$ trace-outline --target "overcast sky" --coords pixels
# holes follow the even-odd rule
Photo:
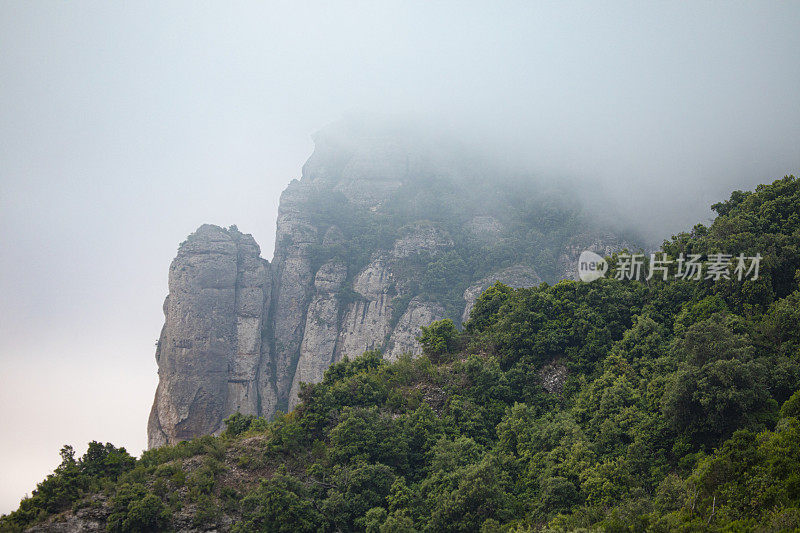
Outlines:
[[[349,112],[365,112],[426,118],[507,158],[519,158],[544,175],[580,177],[598,182],[630,204],[633,217],[652,236],[661,238],[711,217],[707,205],[726,197],[733,188],[747,188],[800,170],[800,2],[701,3],[365,2],[45,2],[1,0],[0,5],[0,421],[0,512],[9,512],[59,462],[58,448],[69,442],[82,454],[89,439],[110,441],[138,455],[146,445],[146,422],[157,380],[154,347],[163,319],[161,306],[167,291],[167,270],[180,242],[201,223],[232,224],[254,235],[267,259],[272,255],[278,195],[313,150],[310,134]]]

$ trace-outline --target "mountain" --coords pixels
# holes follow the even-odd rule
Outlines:
[[[331,364],[318,384],[301,386],[297,408],[272,420],[237,413],[226,419],[224,432],[147,450],[137,459],[109,443],[92,442],[82,458],[68,445],[61,449],[61,463],[10,515],[0,518],[0,531],[177,532],[225,531],[506,532],[628,531],[633,532],[779,532],[800,530],[800,206],[800,181],[789,176],[751,191],[738,191],[713,207],[718,216],[709,227],[701,224],[664,242],[658,257],[671,262],[666,273],[635,280],[607,276],[589,283],[571,280],[516,289],[497,282],[479,296],[461,328],[446,318],[425,327],[420,335],[423,353],[387,362],[377,350]],[[738,256],[761,257],[760,268],[740,277],[735,270]],[[682,276],[688,256],[700,256],[704,274],[698,278]],[[245,252],[225,238],[220,249],[249,255],[249,239],[237,237]],[[720,253],[732,258],[728,275],[714,276]],[[234,278],[221,277],[214,290],[228,295]],[[616,272],[626,257],[615,253],[607,260]],[[237,309],[227,296],[220,307]]]
[[[445,317],[461,324],[482,291],[497,281],[518,288],[575,277],[577,256],[586,249],[606,255],[637,243],[609,229],[585,209],[574,184],[550,185],[513,170],[500,168],[462,145],[401,127],[377,127],[352,119],[331,126],[314,136],[315,150],[304,166],[301,179],[292,181],[281,196],[273,261],[262,260],[257,243],[234,227],[201,226],[180,247],[169,271],[169,294],[164,304],[165,322],[157,348],[159,383],[148,426],[148,443],[150,448],[224,430],[224,418],[236,412],[267,417],[296,407],[301,383],[318,383],[327,368],[347,355],[354,357],[367,350],[382,350],[385,360],[395,360],[403,353],[421,354],[417,338],[420,328]]]

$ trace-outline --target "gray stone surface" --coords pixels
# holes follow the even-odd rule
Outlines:
[[[250,235],[243,235],[235,229],[227,229],[204,224],[181,245],[169,273],[169,294],[164,304],[165,322],[157,348],[156,357],[159,369],[159,382],[148,426],[148,442],[150,447],[176,442],[199,435],[218,432],[221,428],[223,419],[232,409],[254,414],[258,412],[258,370],[261,354],[261,331],[270,293],[269,263],[259,257],[260,250]]]
[[[271,313],[273,337],[272,337],[275,384],[277,395],[277,406],[285,408],[293,379],[292,373],[298,359],[304,331],[306,312],[314,292],[314,274],[312,270],[311,247],[317,242],[318,230],[309,219],[309,215],[304,208],[315,188],[314,183],[293,181],[281,196],[277,225],[276,244],[273,266],[275,288]]]
[[[561,360],[553,360],[542,367],[539,372],[540,383],[547,392],[559,396],[562,394],[564,385],[567,379],[569,372]]]
[[[420,328],[443,318],[445,313],[443,306],[437,302],[426,301],[419,297],[414,297],[409,303],[407,308],[398,321],[391,334],[384,357],[388,360],[393,361],[403,354],[407,353],[418,355],[422,353],[422,349],[416,339],[421,333]]]
[[[394,283],[394,276],[391,266],[391,258],[386,254],[379,254],[354,278],[353,289],[359,297],[349,305],[340,329],[336,360],[340,360],[345,355],[355,357],[368,350],[381,348],[390,333],[393,297],[389,292]]]
[[[339,329],[339,302],[337,294],[346,278],[347,268],[341,261],[329,261],[318,270],[315,277],[315,296],[308,308],[303,339],[300,349],[300,356],[294,376],[289,399],[289,409],[296,407],[300,382],[316,383],[322,380],[323,374],[333,360]]]

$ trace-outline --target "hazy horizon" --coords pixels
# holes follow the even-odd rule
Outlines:
[[[0,411],[6,423],[0,445],[0,513],[10,512],[59,463],[58,448],[71,443],[81,455],[90,440],[110,441],[137,455],[146,447],[146,423],[157,381],[154,344],[162,327],[168,268],[180,242],[201,224],[233,225],[255,237],[265,258],[272,258],[278,199],[313,150],[312,133],[350,113],[403,118],[481,146],[485,153],[550,179],[573,178],[596,184],[625,206],[636,226],[656,241],[711,218],[710,205],[740,190],[800,172],[800,31],[800,3],[563,3],[391,2],[198,4],[194,3],[4,2],[0,6],[0,95],[4,104],[0,113]]]

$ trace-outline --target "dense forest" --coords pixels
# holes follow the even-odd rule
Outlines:
[[[111,532],[187,530],[412,532],[417,531],[796,531],[800,526],[800,181],[789,176],[712,206],[717,216],[710,226],[699,225],[664,242],[661,250],[673,259],[690,254],[762,255],[758,278],[683,279],[674,275],[675,262],[665,279],[620,280],[611,276],[589,283],[569,281],[518,290],[498,284],[485,291],[461,329],[448,319],[431,324],[420,333],[425,355],[387,364],[376,351],[331,366],[322,383],[303,386],[300,407],[271,421],[239,415],[228,418],[226,433],[150,450],[137,459],[110,444],[92,443],[81,458],[67,445],[61,451],[62,463],[14,512],[0,519],[0,531],[14,531],[71,517],[100,524]]]

